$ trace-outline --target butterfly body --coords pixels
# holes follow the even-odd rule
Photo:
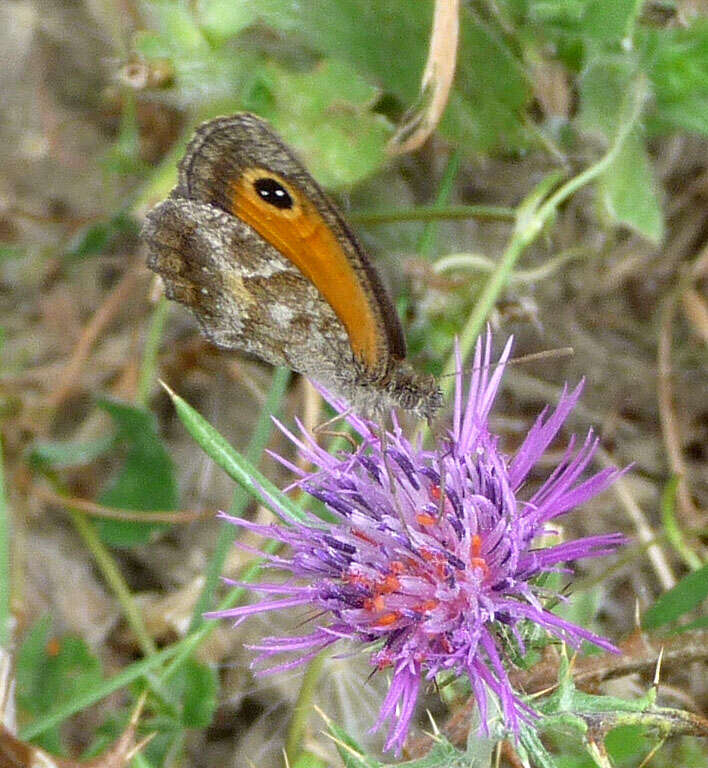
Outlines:
[[[244,350],[274,365],[285,365],[321,383],[365,415],[379,415],[398,406],[420,417],[430,417],[440,405],[440,393],[432,377],[421,377],[405,361],[405,340],[392,303],[359,242],[339,212],[293,154],[264,121],[247,113],[210,121],[197,130],[180,165],[178,183],[168,198],[149,213],[142,233],[149,249],[148,266],[162,276],[167,296],[191,308],[207,337],[220,348]]]

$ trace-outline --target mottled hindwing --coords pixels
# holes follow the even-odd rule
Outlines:
[[[347,336],[339,320],[311,283],[275,248],[265,241],[245,223],[214,206],[173,196],[148,213],[142,234],[148,246],[148,266],[162,276],[167,296],[192,310],[208,338],[219,347],[248,351],[275,365],[287,365],[306,374],[323,357],[349,354]]]

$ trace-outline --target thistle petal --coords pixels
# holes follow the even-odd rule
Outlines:
[[[536,540],[549,534],[548,522],[596,496],[622,473],[610,468],[581,480],[598,446],[591,432],[578,450],[572,437],[561,461],[531,498],[522,496],[524,480],[559,432],[580,395],[583,382],[570,392],[565,388],[556,408],[541,412],[513,458],[499,451],[499,438],[489,431],[488,421],[511,350],[511,339],[494,365],[490,332],[477,343],[467,389],[460,354],[456,347],[457,372],[451,432],[432,452],[409,442],[394,415],[384,441],[379,438],[381,428],[350,413],[344,405],[319,388],[329,403],[362,437],[362,445],[356,453],[336,457],[324,452],[298,422],[298,436],[276,421],[281,430],[317,470],[307,474],[285,459],[278,460],[295,475],[294,484],[322,502],[331,514],[329,522],[309,514],[302,523],[262,525],[224,515],[226,520],[244,529],[290,546],[291,555],[267,558],[268,567],[290,573],[297,581],[252,585],[250,590],[280,597],[209,615],[240,619],[259,613],[307,605],[317,611],[317,629],[307,636],[267,638],[252,647],[258,654],[253,663],[259,665],[285,653],[295,657],[259,672],[267,675],[303,664],[326,647],[342,641],[371,647],[370,663],[378,670],[392,668],[391,683],[372,730],[388,725],[385,746],[400,754],[414,715],[423,680],[448,670],[469,677],[484,730],[489,712],[488,695],[498,698],[507,730],[517,734],[521,723],[533,718],[533,709],[511,686],[507,671],[514,657],[511,641],[523,650],[527,627],[533,623],[577,649],[585,640],[611,652],[617,649],[607,640],[548,611],[550,598],[563,599],[538,585],[539,574],[561,571],[571,561],[610,554],[625,541],[619,533],[593,536],[539,548]]]

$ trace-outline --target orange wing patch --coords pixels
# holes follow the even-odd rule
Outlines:
[[[322,217],[313,205],[303,198],[293,186],[272,171],[258,168],[247,169],[230,187],[232,213],[250,226],[294,264],[313,284],[329,304],[346,329],[354,357],[372,371],[381,370],[381,355],[386,346],[383,329],[367,293],[343,249]],[[274,179],[292,198],[292,206],[281,208],[264,201],[257,192],[254,183],[263,179]]]

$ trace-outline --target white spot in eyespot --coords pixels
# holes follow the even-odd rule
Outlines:
[[[208,295],[209,292],[207,288],[203,287],[201,290],[201,293],[205,295]]]

